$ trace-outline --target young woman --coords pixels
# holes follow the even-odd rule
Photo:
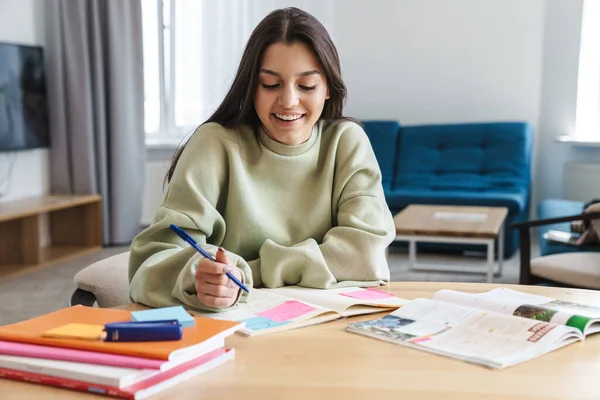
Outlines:
[[[273,11],[255,29],[249,39],[234,81],[223,102],[209,119],[196,130],[184,147],[178,150],[167,176],[169,188],[151,226],[138,235],[132,243],[129,269],[130,295],[133,301],[156,307],[178,304],[205,310],[217,310],[245,302],[247,295],[225,275],[229,271],[249,287],[296,285],[323,289],[350,285],[373,286],[388,282],[389,274],[385,251],[395,235],[393,220],[384,198],[379,167],[368,139],[360,125],[341,114],[347,91],[342,80],[337,51],[326,29],[311,15],[295,7]],[[215,256],[216,262],[203,257],[171,230],[170,223],[179,226],[192,236],[202,248]]]

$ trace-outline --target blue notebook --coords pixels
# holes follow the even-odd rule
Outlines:
[[[172,307],[167,307],[131,312],[132,321],[156,321],[177,319],[183,327],[188,327],[195,326],[195,319],[181,306],[174,306]]]

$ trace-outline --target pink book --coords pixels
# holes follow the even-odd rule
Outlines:
[[[18,380],[52,386],[112,396],[127,399],[141,400],[174,386],[181,382],[214,368],[235,357],[235,350],[222,348],[215,350],[195,359],[182,364],[143,381],[123,388],[107,385],[100,385],[74,379],[45,375],[40,373],[0,368],[0,378]]]
[[[162,360],[137,357],[89,351],[38,345],[14,342],[0,341],[0,354],[27,357],[79,362],[93,364],[122,367],[126,368],[166,370],[163,366],[167,366],[169,362]]]

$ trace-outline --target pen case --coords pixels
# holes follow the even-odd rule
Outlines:
[[[181,340],[183,333],[183,328],[177,320],[167,320],[163,321],[156,321],[140,322],[132,321],[106,324],[103,329],[107,332],[104,340],[108,342],[136,342],[159,341],[168,341]]]

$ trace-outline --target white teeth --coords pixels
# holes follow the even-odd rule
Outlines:
[[[275,114],[277,118],[288,121],[291,121],[296,120],[302,117],[302,115],[291,115]]]

